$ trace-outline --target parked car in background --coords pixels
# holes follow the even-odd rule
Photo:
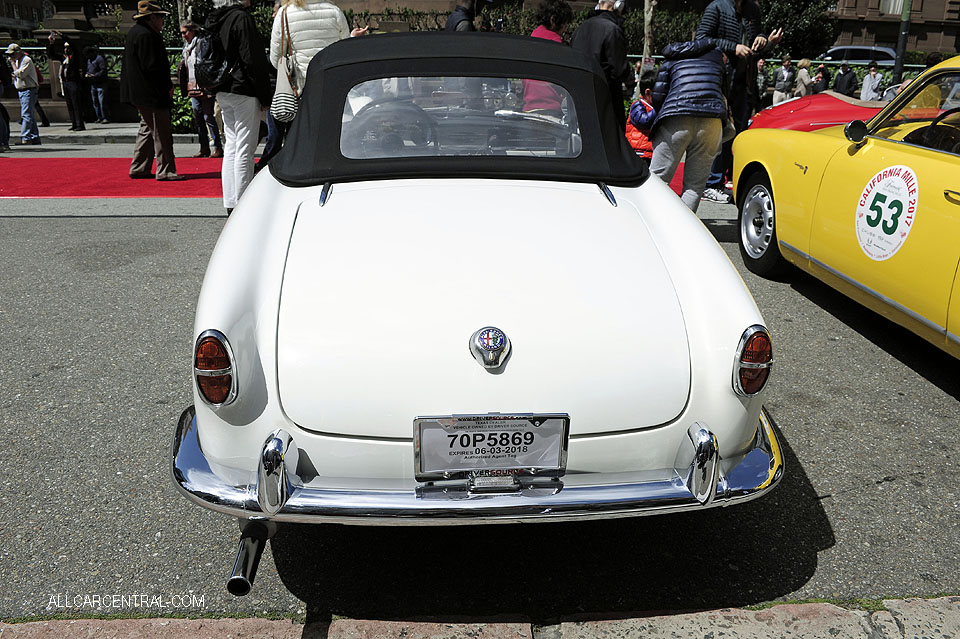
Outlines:
[[[843,45],[832,47],[820,58],[824,61],[837,62],[847,61],[851,65],[866,65],[872,61],[876,61],[879,66],[893,66],[896,61],[896,51],[890,47],[858,45]]]
[[[247,594],[266,540],[285,522],[402,525],[564,521],[688,511],[739,503],[767,494],[782,477],[783,459],[774,426],[762,406],[773,359],[770,335],[748,289],[713,236],[664,183],[652,176],[618,129],[600,66],[573,49],[544,40],[499,34],[417,33],[342,40],[324,49],[310,63],[302,102],[282,150],[248,187],[213,249],[197,306],[192,342],[194,405],[183,411],[174,436],[172,472],[178,490],[197,504],[238,519],[243,531],[228,591]],[[525,110],[524,93],[536,90],[538,108]],[[497,92],[514,94],[513,101],[486,99]]]
[[[825,91],[820,93],[792,99],[764,109],[755,114],[749,123],[749,129],[770,128],[803,131],[810,131],[847,123],[853,120],[868,120],[878,113],[886,103],[882,101],[863,101],[832,91]]]
[[[960,357],[960,242],[960,55],[935,66],[904,87],[900,94],[872,119],[809,132],[778,130],[747,130],[734,141],[734,190],[739,210],[738,220],[740,253],[748,269],[765,277],[783,272],[787,264],[795,265],[877,312],[893,320],[956,357]]]

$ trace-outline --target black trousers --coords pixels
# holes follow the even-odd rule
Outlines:
[[[74,81],[63,81],[63,88],[73,128],[80,130],[85,129],[83,117],[83,95],[79,83]]]

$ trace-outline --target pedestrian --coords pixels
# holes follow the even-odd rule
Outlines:
[[[35,107],[37,118],[39,121],[38,127],[49,127],[50,123],[49,119],[44,110],[39,100],[39,88],[44,82],[44,77],[39,67],[35,65],[33,66],[37,76],[38,92],[38,99]],[[51,95],[53,95],[52,88],[53,90],[53,77],[51,77]],[[54,59],[54,64],[50,65],[48,61],[48,66],[60,66]],[[60,94],[62,98],[62,89]],[[59,82],[59,78],[57,78],[57,82]]]
[[[849,97],[857,97],[858,81],[854,72],[850,67],[847,61],[843,60],[840,66],[840,70],[834,79],[833,86],[833,90]]]
[[[652,126],[657,116],[657,112],[653,105],[653,98],[652,91],[656,81],[657,73],[652,68],[641,74],[638,80],[637,93],[640,97],[631,104],[625,132],[625,136],[639,158],[648,166],[652,157],[653,148],[650,136]]]
[[[627,59],[626,43],[623,27],[623,18],[626,7],[626,0],[600,0],[590,15],[577,29],[573,35],[571,46],[597,61],[603,71],[613,107],[618,131],[625,131],[627,117],[623,104],[625,96],[632,96],[635,79],[632,68]],[[625,93],[624,84],[627,89]]]
[[[9,143],[10,133],[10,119],[9,114],[1,101],[0,104],[0,152],[6,152],[10,151]],[[5,56],[0,58],[0,96],[2,96],[6,88],[13,85],[13,80],[11,72]]]
[[[531,37],[543,39],[562,44],[564,33],[573,19],[573,12],[569,4],[564,0],[543,0],[538,6],[536,16],[538,26],[530,33]],[[553,83],[525,78],[522,83],[524,104],[522,108],[523,112],[535,112],[558,117],[562,117],[563,113],[565,94]]]
[[[212,157],[223,158],[223,148],[218,126],[214,114],[214,97],[199,87],[196,81],[195,71],[197,36],[200,27],[191,21],[183,21],[180,26],[180,33],[184,43],[181,62],[178,68],[178,78],[182,95],[187,96],[190,100],[194,126],[198,134],[200,149],[193,157],[198,158]],[[211,154],[211,140],[214,149]]]
[[[477,31],[474,22],[476,15],[476,0],[460,0],[454,10],[449,16],[445,24],[444,31],[463,32],[472,32]]]
[[[544,39],[559,43],[563,43],[563,36],[573,19],[573,10],[565,0],[541,0],[536,12],[537,25],[530,35],[531,37]]]
[[[776,105],[792,97],[793,92],[796,79],[796,71],[791,65],[791,57],[788,55],[784,55],[781,60],[781,67],[774,72],[774,85],[773,104]]]
[[[682,201],[695,213],[698,207],[711,166],[722,141],[723,120],[730,117],[724,90],[727,85],[727,64],[723,53],[709,37],[689,42],[669,44],[663,51],[665,62],[660,66],[652,94],[653,106],[658,112],[652,129],[653,154],[649,170],[668,184],[672,180],[681,159],[684,158]]]
[[[726,57],[728,85],[724,89],[728,98],[734,127],[737,132],[746,129],[749,119],[750,101],[759,102],[762,96],[753,94],[756,81],[753,75],[757,68],[753,57],[763,57],[779,43],[783,35],[782,29],[774,29],[768,37],[760,31],[760,9],[754,0],[712,0],[706,8],[696,31],[696,39],[713,38]],[[732,145],[731,141],[724,144],[713,164],[704,194],[706,198],[717,202],[732,203],[732,195],[726,187],[726,183],[732,176],[733,164]]]
[[[224,127],[224,156],[222,166],[223,205],[228,215],[232,212],[254,175],[254,156],[259,139],[261,112],[271,104],[269,62],[265,52],[266,48],[257,30],[253,16],[247,10],[252,0],[214,0],[214,10],[209,14],[205,27],[207,31],[218,35],[226,60],[233,61],[233,67],[224,84],[217,88],[216,99],[221,109]]]
[[[807,58],[802,58],[797,66],[797,74],[795,88],[792,94],[796,97],[801,97],[809,95],[813,92],[813,79],[810,75],[809,70],[812,62]]]
[[[14,85],[18,92],[21,109],[21,145],[40,145],[41,141],[36,121],[34,115],[37,105],[39,84],[37,71],[31,58],[25,54],[18,44],[12,42],[5,51],[10,60]]]
[[[368,31],[367,27],[351,29],[342,11],[333,3],[323,0],[283,0],[279,11],[275,14],[270,41],[270,63],[276,68],[282,55],[281,38],[284,21],[289,25],[290,40],[296,63],[296,82],[299,87],[304,87],[308,66],[314,56],[327,46],[339,40],[366,35]]]
[[[876,101],[880,99],[880,86],[883,78],[878,72],[878,66],[876,61],[871,60],[868,65],[868,73],[864,76],[860,96],[860,100],[872,101]]]
[[[755,113],[764,108],[768,92],[769,80],[766,69],[765,60],[762,56],[758,56],[756,63],[757,68],[756,83],[756,93],[750,96],[750,112]]]
[[[270,43],[270,63],[280,73],[287,72],[279,66],[287,45],[293,53],[295,64],[293,84],[302,89],[305,85],[308,66],[313,57],[327,46],[339,40],[366,35],[367,27],[352,29],[342,11],[335,4],[322,0],[283,0],[279,9],[275,11]],[[260,171],[281,148],[290,123],[277,120],[268,111],[267,118],[267,141],[254,171]]]
[[[176,171],[171,124],[171,114],[173,87],[170,77],[170,68],[161,34],[164,17],[170,14],[152,0],[139,0],[137,12],[133,17],[135,24],[127,33],[124,50],[124,59],[121,78],[121,100],[136,107],[140,115],[140,123],[129,173],[132,179],[152,178],[151,168],[155,157],[157,165],[155,178],[159,181],[171,181],[184,179]]]
[[[108,71],[105,59],[96,46],[89,46],[84,49],[84,54],[87,61],[87,66],[85,77],[89,85],[91,99],[94,109],[97,124],[105,124],[110,123],[106,92],[108,79]]]
[[[67,105],[71,124],[70,131],[78,131],[85,130],[83,97],[86,68],[86,62],[82,60],[79,51],[75,51],[70,40],[59,31],[53,30],[48,36],[47,57],[60,62],[59,76],[60,82]]]
[[[831,77],[829,70],[825,65],[820,64],[817,69],[817,70],[812,87],[812,92],[816,94],[829,89]]]

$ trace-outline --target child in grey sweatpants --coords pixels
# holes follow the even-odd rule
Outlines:
[[[721,144],[723,119],[729,115],[723,89],[726,85],[726,68],[724,56],[710,37],[694,41],[670,44],[663,51],[666,62],[661,65],[653,91],[653,105],[658,114],[652,130],[653,155],[650,166],[651,171],[667,183],[671,181],[682,157],[686,155],[684,163],[682,200],[692,211],[696,212],[714,159]]]

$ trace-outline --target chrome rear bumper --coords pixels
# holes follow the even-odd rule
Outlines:
[[[291,435],[279,429],[267,439],[260,454],[259,469],[242,485],[229,485],[213,472],[199,445],[195,414],[192,405],[180,417],[172,449],[172,475],[179,490],[189,499],[209,509],[243,519],[264,518],[283,522],[364,524],[368,525],[505,523],[521,521],[550,521],[626,517],[694,509],[746,501],[763,495],[777,484],[783,475],[783,459],[777,438],[767,415],[762,411],[752,448],[725,472],[721,469],[716,438],[706,427],[695,423],[689,430],[690,440],[680,446],[677,467],[651,472],[596,474],[567,474],[560,483],[541,484],[508,494],[475,493],[465,490],[425,490],[411,487],[370,490],[333,489],[305,484],[296,474],[298,451]]]

